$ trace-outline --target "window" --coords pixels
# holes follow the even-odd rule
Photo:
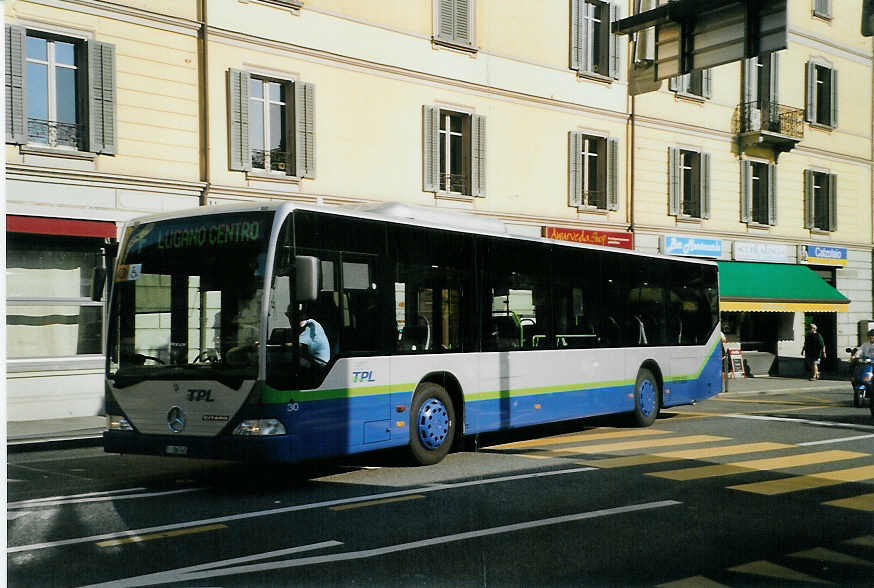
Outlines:
[[[571,0],[571,68],[581,73],[589,73],[618,79],[620,68],[619,36],[611,33],[610,28],[611,22],[618,19],[618,6],[609,2],[594,0]]]
[[[113,45],[6,25],[6,142],[16,144],[29,144],[87,151],[105,154],[116,154],[115,49]]]
[[[805,170],[805,227],[813,230],[833,232],[837,230],[837,210],[836,193],[837,175],[822,171]]]
[[[669,89],[675,92],[679,95],[709,99],[712,95],[712,71],[708,69],[696,71],[683,75],[671,78],[669,82]]]
[[[710,154],[702,152],[671,147],[669,151],[669,214],[674,216],[706,219],[710,218]]]
[[[592,208],[604,210],[618,210],[618,140],[594,136],[572,131],[569,135],[569,205],[580,208]]]
[[[249,72],[231,69],[229,73],[230,129],[230,169],[238,171],[252,171],[273,175],[315,178],[314,84],[279,80],[254,75]]]
[[[779,109],[779,53],[771,52],[743,61],[744,92],[744,112],[748,115],[749,129],[754,130],[764,129],[780,132]]]
[[[442,109],[437,106],[424,105],[423,110],[423,138],[424,191],[474,196],[485,196],[486,135],[485,117],[481,115],[461,113]]]
[[[764,225],[775,225],[777,220],[776,213],[776,168],[774,164],[745,160],[741,162],[742,168],[742,222],[753,223]]]
[[[831,11],[831,0],[813,0],[813,15],[821,18],[830,20],[832,18]]]
[[[474,0],[437,0],[435,3],[436,41],[442,42],[453,45],[458,45],[467,48],[473,46],[473,16]]]
[[[838,125],[837,80],[837,72],[827,63],[820,61],[809,61],[807,65],[807,86],[806,109],[806,121],[813,123],[833,127]]]

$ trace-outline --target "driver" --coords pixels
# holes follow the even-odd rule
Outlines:
[[[330,360],[330,343],[321,324],[314,319],[309,317],[305,306],[301,306],[300,315],[298,342],[301,347],[302,355],[300,364],[310,368],[311,363],[310,359],[314,359],[317,365],[326,365]],[[289,305],[286,311],[286,315],[290,322],[293,320],[293,306]],[[304,353],[310,357],[304,357]]]

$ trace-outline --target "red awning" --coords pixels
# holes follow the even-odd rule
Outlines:
[[[73,219],[27,216],[7,215],[6,220],[8,233],[22,233],[107,238],[117,238],[117,230],[115,222]]]

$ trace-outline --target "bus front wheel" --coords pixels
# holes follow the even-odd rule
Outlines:
[[[642,427],[647,427],[653,424],[658,415],[660,406],[659,397],[659,387],[658,380],[650,370],[646,368],[642,368],[639,372],[635,383],[634,394],[635,405],[633,415],[633,419],[635,424]]]
[[[440,462],[450,450],[455,434],[455,416],[453,403],[447,391],[440,385],[430,382],[423,382],[416,389],[410,411],[411,428],[410,451],[415,462],[421,465],[431,465]]]

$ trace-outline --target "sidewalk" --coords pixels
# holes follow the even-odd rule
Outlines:
[[[102,442],[102,433],[105,423],[105,416],[89,416],[29,421],[13,421],[7,423],[7,452],[17,452],[78,447],[100,446]],[[722,396],[739,396],[818,391],[845,391],[849,399],[851,391],[849,381],[840,379],[811,381],[805,379],[759,376],[751,378],[728,378],[727,383],[727,391],[723,392]]]

